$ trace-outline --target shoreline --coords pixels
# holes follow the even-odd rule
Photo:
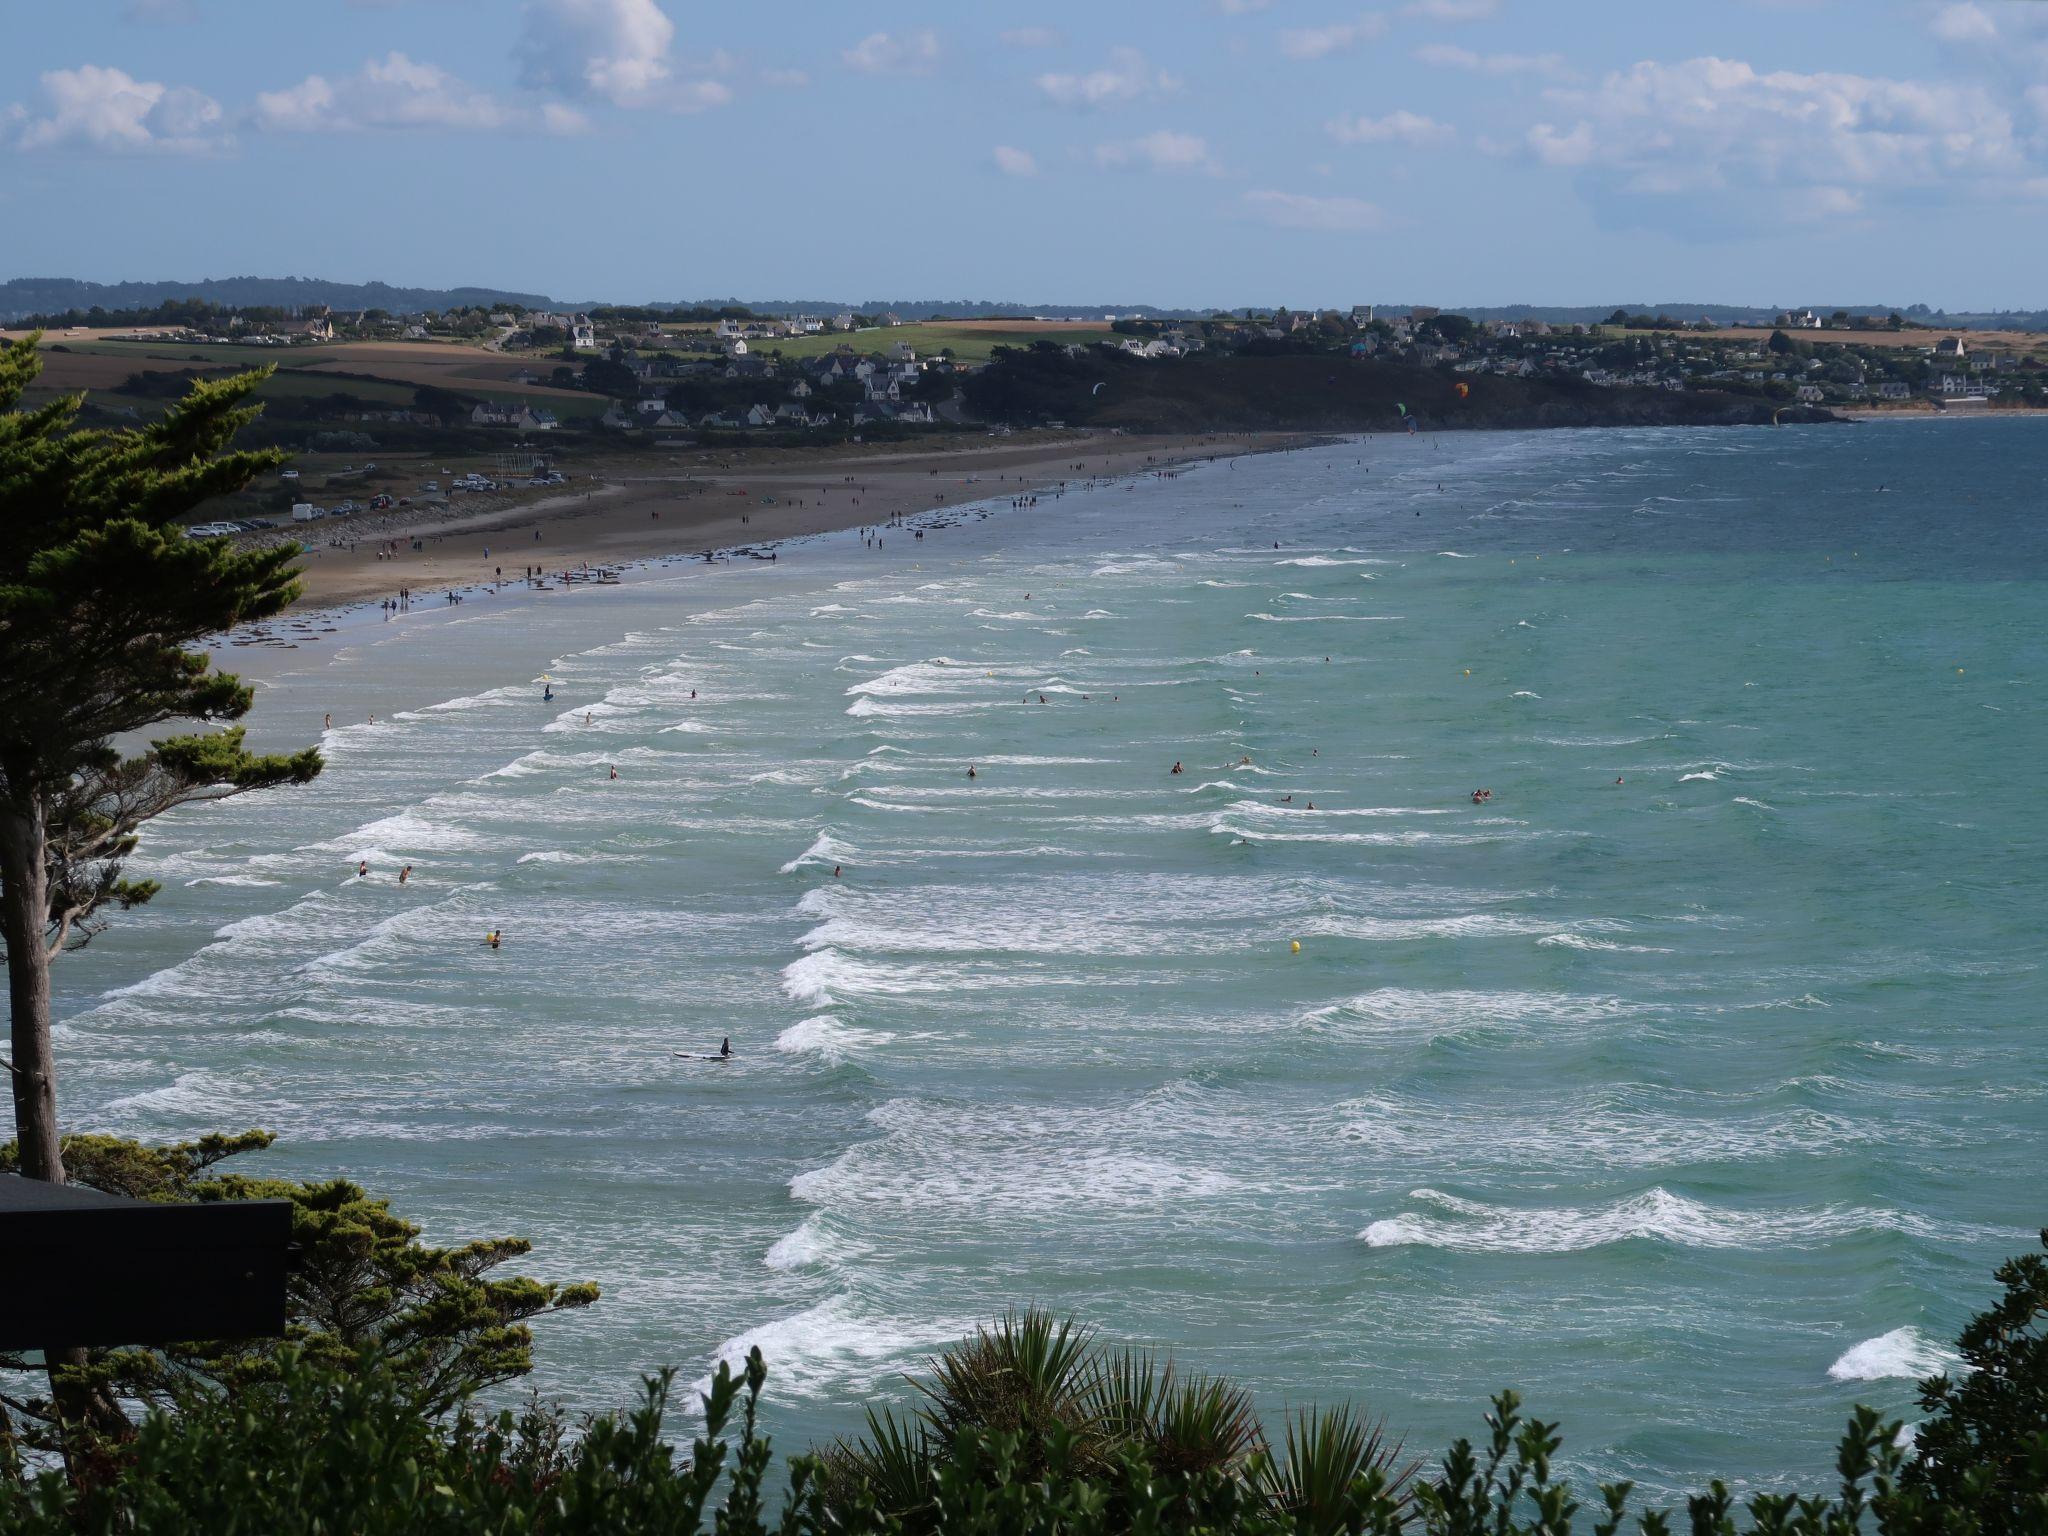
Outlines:
[[[1330,433],[1278,433],[1076,436],[1045,443],[861,455],[789,451],[750,462],[711,464],[712,453],[674,450],[699,462],[664,473],[632,473],[662,467],[644,462],[528,502],[495,499],[474,512],[441,501],[319,525],[330,537],[345,525],[349,540],[308,546],[301,576],[304,591],[284,617],[300,619],[393,598],[401,586],[413,592],[412,607],[445,601],[447,593],[525,584],[527,567],[538,564],[546,581],[653,560],[700,559],[707,553],[773,548],[790,540],[859,527],[884,526],[910,515],[1015,497],[1057,495],[1070,488],[1172,471],[1192,463],[1309,446],[1333,440]],[[401,546],[393,555],[378,554],[388,540]]]

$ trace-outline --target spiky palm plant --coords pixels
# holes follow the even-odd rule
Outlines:
[[[1126,1348],[1098,1356],[1082,1398],[1088,1415],[1106,1444],[1149,1446],[1155,1437],[1160,1414],[1175,1385],[1175,1368],[1170,1358],[1162,1362],[1150,1352]]]
[[[1163,1400],[1153,1419],[1152,1463],[1162,1473],[1238,1472],[1264,1441],[1250,1392],[1238,1385],[1222,1378],[1194,1377],[1173,1381],[1169,1375]]]
[[[820,1492],[829,1507],[844,1511],[865,1503],[915,1529],[932,1499],[932,1466],[944,1447],[935,1446],[924,1423],[916,1417],[900,1419],[891,1409],[867,1409],[865,1437],[834,1441],[819,1456]]]
[[[1383,1491],[1398,1497],[1416,1470],[1415,1462],[1402,1460],[1400,1443],[1388,1441],[1383,1420],[1366,1420],[1347,1405],[1333,1408],[1303,1410],[1289,1416],[1281,1455],[1263,1457],[1258,1464],[1261,1489],[1277,1510],[1291,1518],[1304,1536],[1331,1536],[1347,1528],[1354,1505],[1352,1493],[1361,1480],[1376,1476]]]
[[[923,1416],[943,1444],[950,1444],[962,1429],[1019,1434],[1029,1459],[1057,1427],[1086,1436],[1093,1422],[1086,1399],[1092,1357],[1092,1330],[1034,1307],[1008,1314],[928,1362],[933,1379],[917,1384],[928,1400]]]

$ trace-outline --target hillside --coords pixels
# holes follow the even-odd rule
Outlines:
[[[1731,424],[1834,420],[1827,410],[1778,406],[1760,398],[1717,391],[1600,387],[1572,378],[1460,375],[1441,369],[1383,362],[1359,363],[1327,354],[1201,355],[1178,360],[1141,359],[1098,347],[1072,357],[1058,347],[1004,352],[964,385],[968,404],[982,418],[1020,422],[1059,420],[1070,426],[1119,427],[1150,432],[1279,430],[1398,430],[1404,407],[1422,429]]]
[[[379,308],[399,314],[477,305],[519,304],[529,307],[548,307],[553,301],[542,295],[479,287],[436,288],[400,287],[378,282],[351,284],[312,278],[243,276],[191,281],[144,281],[103,284],[67,278],[16,278],[0,284],[0,323],[35,314],[54,314],[97,307],[108,310],[148,308],[170,301],[195,298],[229,306],[295,308],[319,304],[342,310]]]

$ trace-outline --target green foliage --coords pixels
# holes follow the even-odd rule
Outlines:
[[[2042,1529],[2048,1518],[2042,1499],[2044,1462],[2048,1455],[2048,1259],[2036,1252],[2009,1260],[1995,1273],[2005,1292],[1993,1307],[1973,1319],[1960,1334],[1957,1347],[1967,1374],[1935,1377],[1923,1384],[1919,1405],[1931,1416],[1917,1436],[1919,1455],[1907,1470],[1906,1486],[1947,1503],[1967,1505],[1985,1536]],[[2048,1249],[2048,1229],[2040,1238]]]
[[[230,450],[230,440],[257,412],[244,402],[268,372],[199,380],[158,420],[135,430],[73,430],[81,397],[60,397],[34,410],[13,409],[41,369],[33,336],[0,349],[0,690],[10,702],[0,721],[0,820],[8,834],[0,879],[33,883],[33,864],[43,864],[51,951],[91,937],[100,907],[144,901],[153,888],[122,881],[119,870],[143,822],[186,800],[309,779],[320,770],[318,753],[251,755],[237,730],[172,738],[124,760],[111,738],[174,720],[229,722],[248,712],[252,693],[187,647],[239,622],[275,615],[298,594],[292,549],[242,550],[226,540],[188,540],[181,525],[205,501],[239,488],[282,455]],[[25,933],[8,934],[10,967],[31,964]]]
[[[722,1364],[702,1401],[703,1431],[680,1453],[664,1435],[673,1374],[647,1378],[637,1407],[571,1425],[558,1410],[423,1415],[412,1383],[373,1349],[322,1364],[296,1348],[279,1353],[270,1379],[246,1394],[201,1396],[177,1414],[154,1411],[131,1442],[95,1444],[70,1473],[0,1481],[0,1529],[23,1536],[240,1536],[412,1536],[591,1531],[627,1536],[713,1531],[722,1536],[1444,1536],[1672,1536],[1672,1510],[1631,1510],[1632,1484],[1602,1484],[1590,1505],[1554,1473],[1560,1427],[1525,1415],[1515,1393],[1495,1397],[1480,1441],[1458,1440],[1426,1476],[1397,1466],[1380,1428],[1345,1407],[1293,1415],[1276,1454],[1265,1442],[1239,1389],[1197,1379],[1181,1385],[1148,1354],[1099,1351],[1087,1331],[1034,1310],[1006,1317],[933,1362],[927,1409],[907,1419],[871,1410],[865,1437],[776,1466],[756,1416],[767,1369],[757,1349],[739,1376]],[[2048,1529],[2048,1429],[2040,1373],[2048,1268],[2035,1256],[2001,1269],[2005,1298],[1965,1330],[1962,1344],[1983,1388],[1928,1382],[1920,1456],[1909,1453],[1899,1424],[1858,1407],[1840,1441],[1831,1491],[1758,1493],[1741,1502],[1718,1480],[1684,1502],[1690,1536],[2018,1536]],[[1163,1430],[1185,1416],[1207,1428],[1186,1438],[1231,1447],[1228,1456],[1177,1456]],[[779,1513],[770,1514],[769,1483],[782,1485]],[[204,1150],[164,1149],[174,1164]]]
[[[444,1249],[420,1242],[420,1229],[345,1179],[308,1183],[212,1172],[226,1157],[271,1146],[271,1132],[254,1130],[163,1148],[105,1136],[66,1137],[62,1154],[73,1181],[132,1198],[167,1201],[289,1200],[295,1259],[287,1284],[286,1338],[92,1351],[83,1368],[87,1378],[117,1398],[182,1410],[213,1400],[252,1401],[278,1380],[287,1351],[306,1364],[343,1370],[366,1358],[403,1388],[417,1413],[444,1414],[475,1393],[531,1371],[533,1319],[590,1305],[600,1293],[592,1283],[560,1285],[493,1272],[532,1249],[522,1238],[487,1239]],[[32,1422],[48,1417],[47,1405],[17,1396],[2,1398]],[[12,1143],[0,1148],[0,1172],[16,1171],[18,1150]],[[21,1369],[23,1363],[0,1356],[0,1365]]]

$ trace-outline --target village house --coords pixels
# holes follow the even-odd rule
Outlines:
[[[1878,398],[1886,400],[1905,400],[1910,398],[1912,393],[1911,386],[1904,381],[1888,380],[1880,382],[1877,388]]]
[[[578,319],[569,326],[570,345],[577,350],[595,350],[597,346],[595,327],[588,319]]]

